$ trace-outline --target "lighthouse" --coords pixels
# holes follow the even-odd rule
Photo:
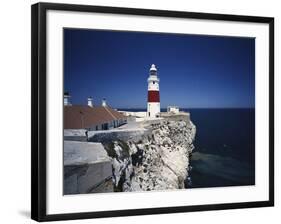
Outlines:
[[[157,76],[157,69],[155,65],[153,64],[152,63],[150,70],[148,80],[148,93],[147,112],[147,117],[152,118],[159,117],[160,113],[160,103],[159,84],[160,80]]]

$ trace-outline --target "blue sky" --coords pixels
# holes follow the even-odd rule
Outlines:
[[[160,81],[160,94],[161,108],[171,105],[176,105],[182,108],[242,108],[254,107],[255,103],[255,39],[249,38],[171,34],[157,33],[104,31],[75,29],[64,29],[64,90],[70,92],[72,104],[87,104],[87,96],[92,96],[96,105],[100,105],[102,98],[106,98],[109,105],[115,108],[146,108],[147,92],[147,80],[151,63],[156,64]]]

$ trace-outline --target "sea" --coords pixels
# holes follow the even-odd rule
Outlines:
[[[234,186],[255,185],[255,109],[242,109],[186,109],[184,110],[190,112],[191,120],[196,126],[196,135],[194,143],[195,148],[190,161],[190,167],[189,178],[187,178],[186,186],[189,188],[216,187]]]
[[[189,174],[185,181],[186,188],[195,188],[237,186],[254,185],[255,183],[255,109],[241,108],[230,109],[180,109],[183,111],[190,112],[191,121],[193,122],[196,127],[196,136],[194,142],[195,148],[190,159],[189,168]],[[145,111],[145,109],[130,109],[130,111]],[[166,109],[160,109],[164,112]]]

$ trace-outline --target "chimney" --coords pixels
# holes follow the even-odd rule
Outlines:
[[[88,97],[87,101],[88,99],[88,105],[89,107],[93,107],[93,98],[92,97]]]
[[[102,101],[102,106],[105,107],[107,106],[106,99],[104,97]]]
[[[71,106],[70,99],[71,97],[68,92],[64,92],[64,106]]]

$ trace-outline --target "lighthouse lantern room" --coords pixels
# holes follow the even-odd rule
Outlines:
[[[154,118],[159,117],[160,113],[160,101],[159,84],[160,80],[157,75],[157,69],[155,65],[153,64],[152,63],[150,70],[148,81],[148,93],[147,112],[147,117]]]

